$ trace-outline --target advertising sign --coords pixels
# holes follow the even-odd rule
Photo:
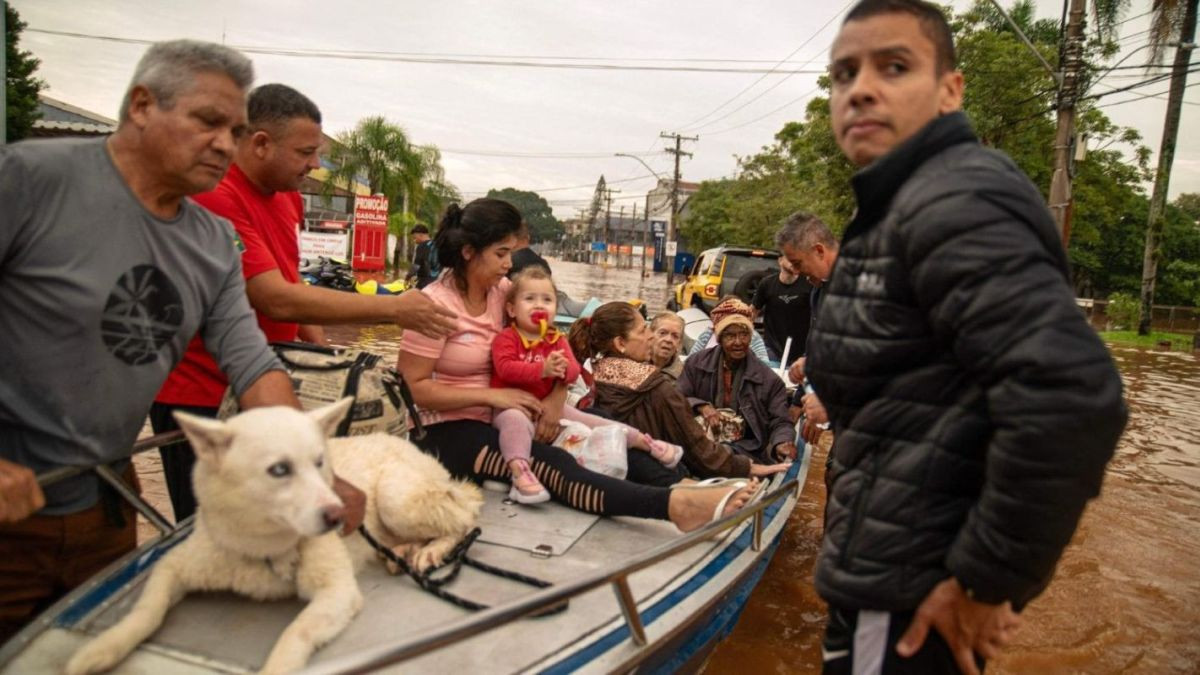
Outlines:
[[[347,254],[348,234],[304,231],[300,233],[300,258],[314,259],[320,256],[345,260]]]
[[[384,268],[384,258],[386,251],[388,212],[388,199],[380,196],[357,196],[355,199],[352,268],[357,269],[376,270]]]
[[[355,200],[354,213],[354,222],[357,227],[363,225],[386,228],[388,223],[388,201],[386,197],[378,196],[356,196]]]
[[[666,230],[666,221],[656,220],[650,221],[651,227],[651,232],[656,235],[660,235],[665,234]]]

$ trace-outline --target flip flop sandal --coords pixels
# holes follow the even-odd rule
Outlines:
[[[735,488],[725,495],[717,504],[710,522],[714,522],[724,517],[724,510],[731,498],[748,485],[749,481],[745,479],[739,479],[744,481],[742,485]],[[760,480],[755,490],[745,504],[739,510],[749,507],[761,500],[766,491],[766,483]]]
[[[670,489],[710,489],[716,487],[732,486],[740,489],[749,484],[749,478],[718,477],[714,477],[691,483],[677,483],[670,486]]]

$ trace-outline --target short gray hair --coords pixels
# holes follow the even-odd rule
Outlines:
[[[684,319],[677,314],[670,312],[661,312],[653,317],[651,324],[651,329],[655,330],[663,321],[670,320],[677,321],[681,329],[686,325]]]
[[[153,94],[160,108],[169,109],[174,105],[175,98],[193,84],[195,76],[202,72],[213,72],[226,75],[242,90],[248,89],[254,80],[253,66],[250,60],[238,51],[220,44],[190,40],[173,40],[153,44],[140,59],[122,101],[119,120],[124,123],[127,119],[133,88],[143,86]]]
[[[775,236],[775,243],[777,248],[782,249],[786,244],[798,248],[809,248],[819,243],[830,249],[836,249],[838,245],[837,241],[830,228],[816,216],[807,212],[797,212],[790,215]]]

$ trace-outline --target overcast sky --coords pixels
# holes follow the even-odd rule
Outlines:
[[[652,2],[572,2],[541,0],[402,2],[367,0],[336,3],[301,0],[156,0],[10,0],[28,26],[21,45],[42,60],[38,75],[49,83],[48,96],[113,117],[143,45],[40,33],[36,29],[140,40],[187,38],[222,41],[229,45],[295,50],[349,50],[399,53],[436,58],[584,64],[599,63],[659,68],[676,66],[767,70],[788,59],[780,70],[816,70],[823,67],[841,15],[850,4],[842,0],[804,0]],[[816,75],[544,68],[300,57],[251,53],[260,83],[283,82],[303,91],[321,106],[330,135],[351,127],[363,116],[381,114],[403,126],[415,142],[438,145],[450,180],[469,198],[507,186],[542,192],[560,217],[570,217],[586,204],[601,173],[620,192],[613,204],[629,208],[655,181],[641,164],[613,153],[639,153],[660,175],[669,175],[673,164],[658,133],[678,131],[701,139],[683,146],[696,155],[683,161],[683,180],[699,181],[733,174],[736,155],[754,154],[787,120],[802,119],[806,100],[814,94]],[[1185,105],[1170,195],[1200,191],[1200,107]],[[1157,154],[1166,95],[1104,108],[1116,123],[1137,127]],[[1119,28],[1130,48],[1141,47],[1148,17],[1130,19]],[[1104,98],[1106,104],[1167,90],[1163,83]],[[1058,17],[1059,2],[1038,0],[1043,15]],[[1128,18],[1149,11],[1150,0],[1133,0]],[[1139,78],[1119,77],[1105,83],[1123,87]],[[1200,89],[1191,89],[1185,100],[1200,102]],[[494,154],[555,155],[559,157],[498,156]],[[1144,50],[1125,63],[1140,63]],[[573,57],[558,62],[536,57]]]

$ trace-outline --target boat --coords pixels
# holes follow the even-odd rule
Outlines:
[[[695,670],[733,626],[779,544],[781,534],[800,495],[811,457],[806,450],[785,474],[775,475],[758,503],[684,536],[667,522],[633,518],[592,516],[552,503],[531,507],[512,504],[500,492],[488,491],[480,525],[483,533],[470,549],[472,559],[549,581],[552,586],[539,590],[464,566],[447,590],[488,607],[472,612],[423,591],[410,578],[389,576],[381,565],[371,565],[358,576],[365,600],[363,611],[340,636],[314,654],[305,673],[389,672],[482,672],[593,673],[636,670],[651,673]],[[162,627],[112,671],[118,673],[241,673],[257,671],[282,630],[304,606],[299,601],[257,602],[227,593],[189,595],[170,611]],[[150,518],[166,532],[113,564],[54,605],[0,649],[0,674],[59,673],[76,649],[127,612],[157,560],[191,533],[190,520],[173,529],[156,513]],[[565,605],[562,611],[534,617]],[[154,509],[141,501],[138,509]]]

